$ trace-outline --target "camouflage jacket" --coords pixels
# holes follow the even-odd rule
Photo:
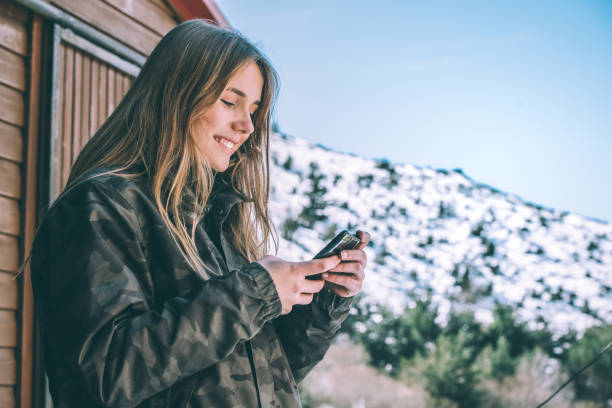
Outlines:
[[[324,355],[349,310],[351,299],[338,297],[324,288],[308,306],[296,306],[290,314],[281,316],[281,304],[270,274],[259,263],[248,263],[232,246],[222,226],[232,206],[241,199],[236,193],[221,191],[210,199],[209,214],[196,225],[196,247],[212,273],[204,279],[189,267],[163,223],[145,183],[110,175],[102,175],[76,184],[58,199],[46,214],[33,245],[31,267],[36,311],[44,345],[45,363],[55,407],[301,407],[297,385]]]

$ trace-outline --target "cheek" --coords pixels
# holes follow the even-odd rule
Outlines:
[[[203,128],[208,129],[208,130],[220,127],[227,121],[227,115],[219,105],[215,104],[213,107],[200,117],[200,122]]]
[[[206,138],[207,131],[210,127],[208,121],[206,117],[200,117],[195,123],[192,127],[191,133],[193,138],[197,143],[201,143],[205,141],[205,136]]]

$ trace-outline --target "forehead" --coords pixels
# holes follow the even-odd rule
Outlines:
[[[229,91],[233,89],[240,92],[235,92],[240,96],[245,98],[252,103],[260,100],[262,93],[264,80],[260,69],[254,61],[250,60],[241,66],[230,78],[225,90]],[[240,95],[241,92],[244,95]]]

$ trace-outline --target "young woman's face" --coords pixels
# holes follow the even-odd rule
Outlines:
[[[259,105],[263,86],[263,77],[255,62],[249,61],[242,66],[230,79],[220,97],[207,112],[199,117],[192,128],[193,136],[200,153],[205,157],[212,168],[218,172],[223,172],[228,168],[230,158],[248,138],[254,130],[252,116]]]

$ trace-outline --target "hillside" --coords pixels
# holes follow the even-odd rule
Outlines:
[[[372,244],[367,249],[369,260],[364,290],[369,300],[382,303],[397,310],[413,305],[416,299],[430,297],[438,306],[442,320],[450,310],[473,310],[477,319],[484,323],[491,322],[493,306],[498,302],[517,306],[521,318],[535,327],[545,321],[557,333],[564,333],[571,328],[580,332],[589,327],[612,322],[612,224],[542,207],[473,180],[458,170],[439,170],[372,160],[315,146],[303,139],[274,134],[272,144],[272,192],[270,209],[280,237],[279,255],[287,259],[308,259],[324,245],[325,241],[343,229],[364,229],[372,234]]]

